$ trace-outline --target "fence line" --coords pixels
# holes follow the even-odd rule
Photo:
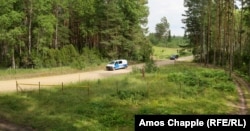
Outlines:
[[[16,81],[16,89],[17,93],[20,92],[24,91],[22,90],[24,89],[20,86],[38,86],[39,94],[40,92],[40,90],[43,85],[44,88],[44,86],[48,87],[59,86],[60,84],[55,85],[41,84],[39,81],[38,84],[34,84],[24,83],[18,83],[18,81]],[[88,88],[88,96],[90,93],[90,87],[89,82],[87,86],[79,86],[77,87]],[[64,84],[62,81],[61,86],[61,90],[64,91]]]
[[[23,88],[20,86],[37,86],[40,94],[40,92],[41,86],[45,87],[43,86],[50,87],[55,86],[59,86],[59,84],[57,85],[55,85],[41,84],[39,81],[38,84],[23,83],[18,83],[18,81],[16,81],[16,91],[19,92],[23,91]],[[63,91],[63,82],[61,85]]]

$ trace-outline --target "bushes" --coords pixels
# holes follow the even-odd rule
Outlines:
[[[146,61],[144,68],[145,68],[145,72],[149,73],[154,72],[155,72],[159,69],[158,68],[152,59],[148,59],[150,60]]]
[[[73,67],[79,69],[83,69],[90,66],[96,66],[100,65],[103,61],[103,60],[100,54],[97,50],[93,49],[91,50],[88,48],[83,48],[83,53],[80,55],[79,56],[76,60],[75,58],[73,62],[71,65]]]
[[[190,70],[178,72],[175,72],[168,74],[168,81],[177,83],[178,84],[183,84],[189,87],[207,88],[210,87],[214,88],[218,90],[225,91],[234,91],[235,89],[235,87],[231,79],[229,79],[229,78],[225,72],[220,70],[204,69],[196,70],[198,71]],[[220,83],[217,82],[220,81]]]
[[[100,65],[103,60],[102,59],[100,53],[96,50],[91,50],[87,48],[84,48],[82,54],[79,54],[77,50],[75,49],[73,45],[67,45],[60,49],[51,49],[45,48],[40,51],[40,53],[34,52],[33,53],[31,60],[35,67],[38,68],[48,68],[62,66],[70,66],[74,68],[81,69],[82,69],[88,66],[96,65]]]

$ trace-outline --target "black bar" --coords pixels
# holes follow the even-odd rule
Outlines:
[[[135,115],[135,131],[148,130],[166,131],[166,129],[246,129],[250,130],[250,115]]]

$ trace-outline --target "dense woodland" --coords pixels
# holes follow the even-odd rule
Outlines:
[[[149,57],[152,51],[150,44],[145,35],[146,31],[147,18],[148,14],[147,0],[0,0],[0,4],[1,8],[0,13],[0,67],[23,68],[34,68],[64,66],[74,65],[81,68],[90,63],[99,63],[104,59],[124,58],[133,60],[146,61]]]
[[[9,68],[34,68],[65,66],[74,66],[78,68],[83,68],[89,64],[96,64],[100,63],[105,59],[125,58],[130,60],[147,61],[150,57],[152,50],[150,39],[152,35],[146,36],[147,32],[147,19],[149,12],[147,4],[147,0],[7,0],[0,0],[0,15],[0,67]],[[185,40],[188,40],[189,46],[193,48],[193,52],[196,61],[206,65],[211,64],[224,67],[230,74],[234,70],[238,70],[250,75],[250,0],[184,0],[184,5],[186,9],[184,16],[183,23],[185,23]],[[163,17],[160,23],[156,25],[156,32],[153,36],[159,40],[170,40],[171,34],[167,18]]]
[[[186,30],[185,35],[189,40],[190,45],[194,48],[193,53],[197,62],[203,63],[206,65],[210,64],[214,65],[221,66],[231,74],[234,70],[240,71],[250,76],[250,0],[184,0],[184,5],[187,9],[185,12],[183,21],[186,25],[185,30]]]

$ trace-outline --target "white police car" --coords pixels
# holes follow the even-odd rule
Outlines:
[[[113,70],[124,69],[128,67],[128,64],[127,60],[123,59],[117,59],[119,60],[114,60],[110,62],[106,65],[106,70]]]

